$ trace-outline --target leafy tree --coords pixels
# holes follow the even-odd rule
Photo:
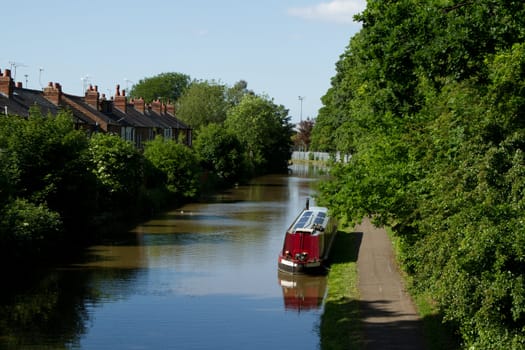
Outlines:
[[[210,123],[222,123],[226,118],[227,111],[230,105],[226,99],[226,87],[215,82],[201,81],[197,81],[192,83],[190,87],[185,92],[178,101],[177,106],[177,116],[184,122],[189,125],[197,131],[202,127]]]
[[[202,162],[205,169],[209,170],[216,174],[223,181],[230,184],[239,179],[242,173],[244,163],[243,156],[243,149],[241,144],[237,137],[229,132],[219,125],[212,123],[202,128],[199,136],[194,143],[194,148]]]
[[[143,158],[139,152],[130,142],[126,141],[115,135],[97,133],[92,136],[89,143],[89,152],[91,163],[91,171],[95,175],[98,182],[98,202],[100,206],[99,210],[102,214],[123,215],[133,213],[136,207],[143,181]]]
[[[198,194],[200,170],[198,159],[194,151],[188,147],[171,140],[165,140],[158,135],[154,140],[147,142],[144,152],[144,156],[163,176],[164,185],[168,191],[174,195],[179,199],[193,198]]]
[[[226,129],[233,133],[242,143],[245,150],[245,156],[252,170],[256,173],[279,171],[286,169],[291,153],[291,146],[292,126],[288,112],[282,105],[275,105],[272,101],[265,97],[250,95],[246,95],[238,105],[229,110],[227,119],[225,122]]]
[[[230,105],[231,107],[239,104],[242,99],[245,95],[249,94],[253,95],[255,93],[254,92],[248,89],[248,84],[245,80],[240,80],[231,87],[226,89],[226,99]]]
[[[157,99],[174,102],[178,100],[189,86],[192,81],[188,75],[181,73],[170,72],[168,73],[161,73],[155,76],[141,79],[137,84],[133,85],[129,93],[129,96],[136,98],[142,97],[147,103]]]
[[[309,150],[311,141],[311,134],[314,124],[314,120],[307,119],[300,121],[297,127],[297,133],[293,136],[294,148],[304,150]]]
[[[33,108],[30,112],[30,117],[26,119],[14,116],[3,119],[0,132],[0,147],[4,150],[1,156],[4,160],[2,167],[3,178],[7,182],[3,192],[11,198],[22,197],[37,205],[44,204],[52,210],[59,212],[67,228],[81,226],[89,218],[93,204],[93,194],[94,183],[93,179],[87,171],[88,161],[86,153],[87,145],[87,139],[84,133],[74,128],[71,116],[68,112],[62,112],[55,116],[43,116],[37,108]]]
[[[313,147],[352,152],[350,164],[335,165],[331,180],[322,185],[320,203],[329,205],[334,212],[354,222],[364,215],[371,215],[377,224],[392,225],[402,244],[404,266],[413,276],[413,289],[433,297],[436,307],[446,320],[457,326],[465,348],[518,349],[525,343],[525,293],[523,255],[524,230],[518,224],[523,221],[524,160],[523,151],[525,144],[523,83],[524,73],[525,6],[520,2],[505,2],[490,0],[458,2],[401,0],[394,2],[369,1],[366,10],[358,17],[363,23],[362,30],[352,38],[348,47],[336,65],[336,74],[326,95],[312,134]]]

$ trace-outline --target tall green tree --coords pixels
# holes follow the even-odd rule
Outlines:
[[[353,156],[348,164],[340,164],[333,168],[331,181],[322,185],[320,202],[329,205],[334,212],[354,222],[367,214],[378,224],[392,225],[401,242],[405,269],[414,275],[414,289],[430,295],[446,320],[457,326],[465,348],[518,349],[525,345],[525,293],[523,255],[524,229],[517,224],[523,220],[523,181],[525,133],[523,119],[523,98],[525,5],[521,2],[488,0],[456,2],[436,0],[403,0],[393,2],[369,1],[366,10],[357,17],[362,23],[362,30],[355,35],[337,64],[331,87],[325,96],[312,136],[314,143],[329,150],[350,151]]]
[[[244,155],[242,144],[237,137],[220,125],[212,123],[202,127],[198,137],[194,143],[194,148],[205,168],[218,176],[221,180],[227,184],[231,184],[240,178],[242,174],[244,163],[243,155]]]
[[[2,161],[0,168],[0,179],[2,186],[0,193],[0,208],[2,220],[0,236],[6,251],[6,256],[16,255],[19,257],[33,254],[38,258],[40,253],[65,240],[74,240],[82,233],[80,228],[87,227],[95,208],[93,194],[95,187],[94,179],[87,170],[89,162],[86,151],[88,142],[85,134],[74,127],[71,115],[67,112],[61,112],[57,116],[43,115],[38,108],[32,108],[29,118],[11,116],[0,118],[0,157]],[[72,234],[65,237],[65,231]]]
[[[226,93],[227,89],[225,85],[216,82],[202,81],[194,81],[191,85],[185,92],[178,101],[177,106],[177,117],[196,130],[198,135],[198,130],[202,127],[210,123],[223,123],[226,118],[226,114],[230,105],[226,99]]]
[[[176,102],[189,86],[191,82],[191,77],[183,73],[169,72],[167,73],[161,73],[155,76],[142,79],[136,84],[132,86],[132,87],[128,95],[134,98],[143,98],[147,103],[157,99],[167,102],[167,101]]]
[[[290,122],[290,117],[287,110],[281,105],[276,105],[273,101],[266,97],[251,95],[246,95],[237,106],[230,109],[225,124],[226,129],[236,135],[243,145],[245,149],[245,156],[251,166],[252,171],[256,173],[262,173],[270,171],[284,171],[287,167],[287,163],[290,158],[292,144],[291,137],[293,134],[293,126]]]

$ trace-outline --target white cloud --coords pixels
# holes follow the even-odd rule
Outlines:
[[[311,20],[320,20],[341,23],[352,23],[354,15],[363,11],[366,7],[366,0],[334,0],[327,2],[323,2],[313,6],[291,8],[287,11],[290,15]]]

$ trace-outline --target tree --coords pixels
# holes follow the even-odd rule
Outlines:
[[[2,167],[7,177],[7,184],[5,190],[10,192],[11,199],[18,197],[23,198],[37,205],[45,203],[50,209],[58,212],[67,228],[82,226],[89,217],[93,207],[94,179],[87,170],[89,162],[87,155],[88,140],[83,132],[75,129],[70,112],[62,112],[55,116],[43,116],[38,108],[33,108],[28,119],[12,116],[3,120],[0,132],[0,146],[3,150],[1,157],[5,160]],[[77,200],[82,197],[82,201]]]
[[[281,105],[275,105],[272,100],[265,97],[250,95],[245,95],[239,104],[229,110],[227,118],[225,122],[226,129],[233,133],[242,143],[245,150],[245,156],[252,170],[256,173],[262,173],[274,171],[282,171],[287,168],[287,164],[291,154],[291,137],[293,133],[293,126],[290,122],[290,118],[286,109]]]
[[[97,188],[99,208],[100,214],[123,215],[133,213],[136,208],[143,181],[144,168],[143,159],[140,153],[130,142],[126,141],[115,135],[97,133],[92,136],[89,143],[89,152],[91,164],[90,168],[92,172],[96,177],[98,184]]]
[[[206,126],[202,127],[198,137],[194,143],[194,148],[206,169],[214,173],[224,182],[230,184],[239,179],[243,169],[244,162],[242,145],[236,136],[218,124],[213,123]]]
[[[524,262],[523,199],[525,166],[524,79],[525,8],[522,2],[503,2],[488,0],[462,2],[452,5],[442,1],[401,0],[393,2],[369,1],[366,10],[358,17],[363,23],[361,31],[355,35],[337,64],[331,87],[326,94],[312,136],[314,146],[339,151],[351,151],[353,156],[348,164],[337,165],[332,169],[330,181],[322,185],[319,203],[329,205],[333,213],[347,218],[350,222],[359,220],[365,215],[372,216],[377,225],[392,225],[401,247],[404,267],[413,277],[412,290],[433,298],[433,303],[446,320],[457,326],[465,348],[487,348],[498,349],[521,348],[525,342],[525,299]]]
[[[150,102],[154,100],[159,99],[168,102],[166,101],[176,102],[189,86],[191,82],[190,78],[187,74],[171,72],[169,73],[161,73],[155,76],[142,79],[136,84],[132,86],[132,87],[128,95],[134,98],[138,98],[142,97],[146,102]]]
[[[240,80],[231,87],[226,89],[226,99],[231,107],[232,107],[239,104],[243,97],[247,94],[254,94],[254,92],[248,89],[248,84],[245,80]]]
[[[202,127],[210,123],[223,123],[226,118],[227,111],[230,105],[226,99],[226,87],[215,82],[201,81],[197,81],[192,83],[190,87],[185,92],[177,102],[177,117],[197,131]]]
[[[307,119],[300,121],[297,127],[297,132],[294,136],[293,140],[295,149],[300,150],[304,150],[306,151],[310,149],[311,137],[311,133],[315,123],[314,120]]]
[[[197,157],[193,150],[172,140],[164,140],[161,136],[157,136],[155,139],[146,143],[144,152],[144,156],[163,176],[164,185],[168,191],[178,199],[194,198],[197,194],[199,189],[199,183],[200,169]]]

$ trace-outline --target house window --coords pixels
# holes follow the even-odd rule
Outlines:
[[[125,127],[121,129],[121,136],[124,140],[132,142],[134,142],[135,136],[135,131],[133,127]]]
[[[172,130],[171,128],[167,128],[165,129],[164,130],[164,138],[167,139],[172,139]]]

